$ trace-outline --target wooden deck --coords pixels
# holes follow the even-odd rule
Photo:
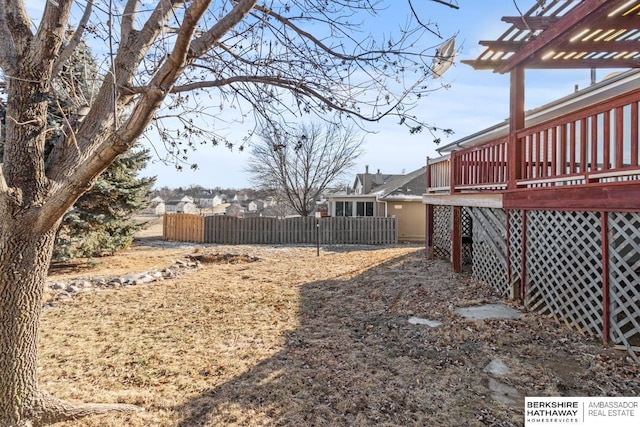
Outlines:
[[[453,151],[447,156],[428,160],[426,203],[435,203],[433,195],[502,194],[503,206],[510,209],[532,209],[536,208],[611,211],[640,211],[639,111],[640,88],[604,101],[545,121],[517,131],[515,138],[506,135],[480,145]],[[512,149],[518,156],[509,156]],[[476,195],[473,200],[483,200]]]

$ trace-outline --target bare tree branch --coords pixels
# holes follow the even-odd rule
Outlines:
[[[259,188],[268,189],[287,202],[293,210],[303,217],[313,212],[314,202],[321,193],[340,178],[354,165],[354,161],[362,154],[363,139],[359,137],[353,128],[344,129],[329,125],[312,124],[301,126],[294,134],[285,134],[262,128],[261,141],[253,146],[247,171],[251,174],[253,184]]]
[[[120,38],[123,45],[128,45],[128,38],[135,33],[134,25],[138,0],[128,0],[124,8],[121,24]]]
[[[215,24],[212,28],[193,40],[189,54],[190,60],[193,60],[201,56],[214,46],[231,28],[242,20],[256,4],[258,0],[238,0],[235,7]]]
[[[78,46],[81,40],[88,21],[90,19],[93,7],[93,0],[87,0],[87,2],[83,15],[76,28],[73,35],[70,40],[56,60],[53,67],[52,75],[54,76],[58,75],[62,67],[71,56]]]

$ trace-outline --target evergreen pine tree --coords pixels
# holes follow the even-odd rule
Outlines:
[[[93,188],[82,196],[65,216],[58,232],[54,249],[54,260],[64,260],[79,257],[103,256],[129,246],[133,240],[133,234],[142,227],[135,219],[135,214],[149,205],[149,195],[156,178],[136,178],[137,174],[146,164],[149,159],[148,149],[123,154],[99,177]]]

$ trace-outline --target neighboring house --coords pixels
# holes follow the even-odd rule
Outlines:
[[[200,208],[199,211],[200,214],[208,216],[215,215],[225,215],[226,213],[226,209],[231,205],[228,203],[222,203],[217,205],[205,208]]]
[[[426,186],[426,167],[422,167],[410,173],[398,177],[386,184],[377,188],[375,191],[378,200],[384,203],[385,216],[395,216],[398,221],[398,242],[424,242],[426,229],[426,217],[424,204],[422,202],[423,191]]]
[[[165,213],[197,213],[198,210],[193,198],[186,196],[182,198],[175,200],[171,200],[165,203]]]
[[[352,187],[351,192],[336,192],[328,196],[328,212],[330,216],[362,217],[367,216],[385,216],[383,203],[377,199],[375,192],[377,188],[386,184],[401,175],[390,175],[380,173],[380,169],[376,174],[369,173],[369,167],[366,166],[364,174],[357,174]]]
[[[165,212],[165,203],[163,199],[159,197],[155,197],[155,198],[151,200],[151,203],[150,208],[156,216],[160,216],[164,214]]]
[[[165,203],[161,197],[154,197],[150,202],[149,206],[140,212],[141,214],[146,215],[151,215],[160,216],[165,213]]]
[[[426,183],[425,166],[406,175],[397,175],[383,174],[379,171],[375,174],[370,174],[367,167],[364,174],[358,174],[355,178],[352,195],[345,192],[334,193],[328,197],[328,215],[333,216],[356,217],[368,217],[379,216],[383,217],[394,216],[398,218],[398,241],[425,241],[425,209],[422,203],[422,196]]]
[[[369,173],[369,166],[365,166],[365,173],[356,175],[353,186],[354,193],[358,195],[369,194],[378,187],[385,184],[394,179],[403,175],[398,175],[382,174],[378,168],[376,175]]]
[[[236,202],[236,201],[241,203],[246,201],[250,198],[249,197],[245,191],[240,191],[236,193],[233,198],[232,201]]]
[[[197,199],[197,203],[198,207],[203,208],[211,208],[219,205],[223,203],[224,201],[223,197],[221,195],[217,194],[218,195],[210,196],[203,196]]]
[[[247,205],[247,210],[250,212],[258,212],[265,208],[265,202],[264,202],[260,200],[251,200]]]
[[[243,207],[238,203],[234,201],[234,202],[229,205],[225,210],[225,215],[227,216],[231,216],[241,218],[243,217],[245,212],[245,208]]]

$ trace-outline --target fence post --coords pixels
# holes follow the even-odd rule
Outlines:
[[[320,232],[320,218],[318,217],[316,217],[316,243],[317,255],[319,258],[320,252],[320,242],[319,238]]]

